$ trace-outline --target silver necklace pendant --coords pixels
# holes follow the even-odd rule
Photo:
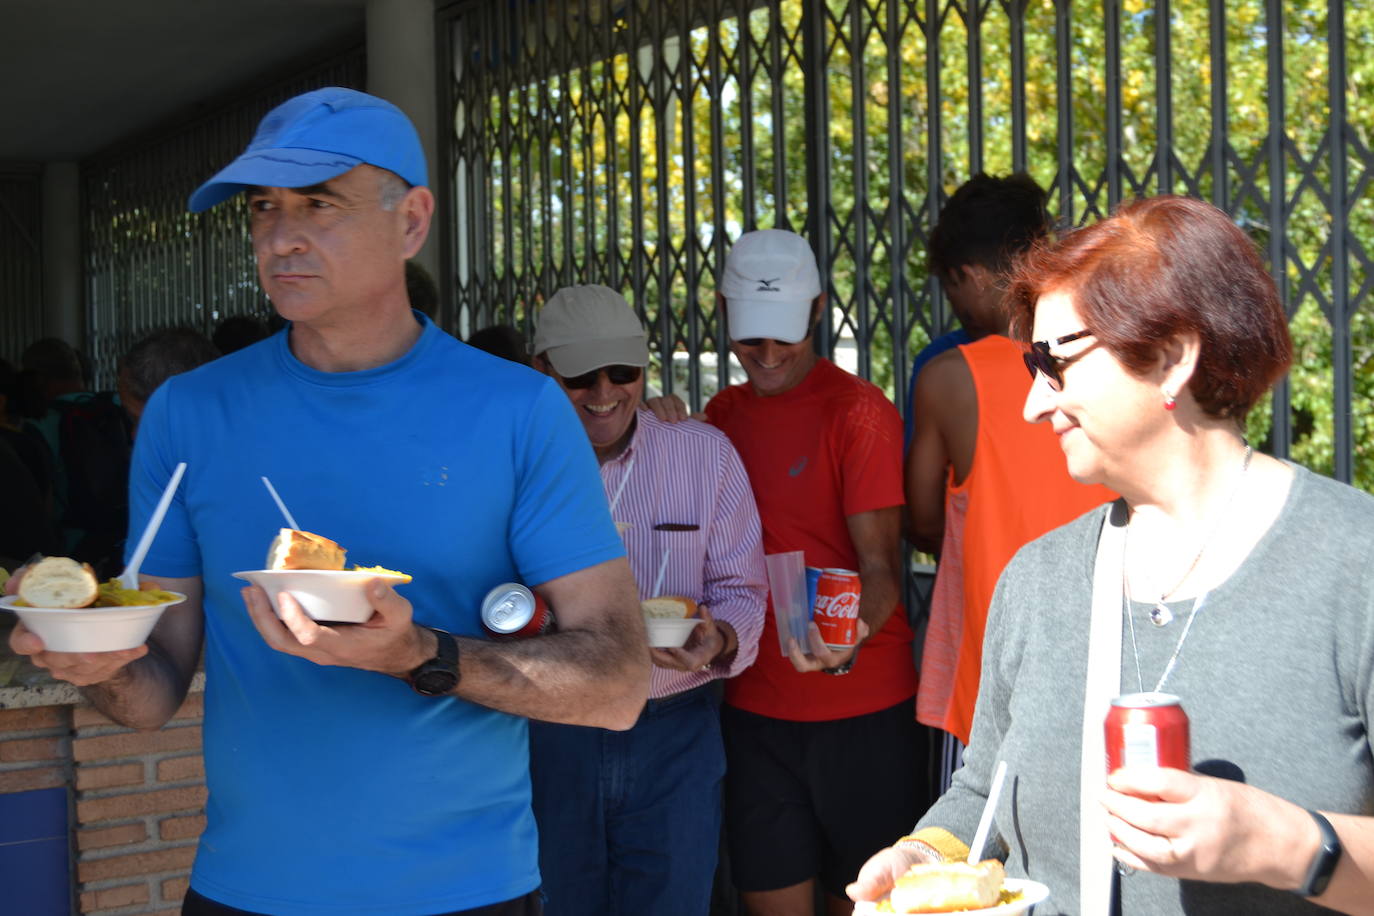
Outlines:
[[[1162,601],[1155,604],[1149,611],[1149,618],[1152,624],[1157,627],[1164,627],[1170,624],[1175,617],[1168,607],[1164,605]]]

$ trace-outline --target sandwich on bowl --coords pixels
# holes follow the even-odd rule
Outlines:
[[[343,570],[346,551],[335,542],[320,535],[289,528],[282,528],[269,547],[266,568],[277,570],[306,569]]]
[[[691,598],[679,596],[662,596],[641,601],[642,612],[646,619],[682,619],[696,616],[698,608],[696,602]]]
[[[330,539],[310,532],[288,528],[282,528],[270,544],[265,568],[269,570],[311,570],[344,571],[346,550]],[[407,583],[412,580],[409,575],[379,566],[366,567],[355,565],[351,571],[403,577]]]
[[[924,863],[912,866],[902,877],[898,878],[887,900],[878,906],[878,912],[900,914],[948,913],[987,908],[1009,901],[1007,892],[1003,890],[1005,871],[1001,861],[989,859],[974,865],[959,861]]]
[[[70,609],[92,607],[143,606],[175,601],[179,597],[165,590],[151,589],[139,590],[123,588],[118,579],[111,579],[104,583],[99,582],[91,566],[66,557],[47,557],[30,567],[19,581],[18,596],[20,605],[37,608]]]

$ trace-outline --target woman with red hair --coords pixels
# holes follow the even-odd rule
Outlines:
[[[990,609],[979,698],[964,767],[911,834],[871,858],[848,891],[856,901],[880,898],[912,863],[966,856],[1000,760],[1009,765],[987,854],[1005,853],[1008,875],[1043,882],[1052,895],[1035,913],[1249,914],[1374,911],[1374,768],[1370,742],[1374,678],[1374,498],[1297,466],[1254,452],[1242,433],[1245,415],[1288,369],[1291,347],[1281,301],[1251,242],[1223,212],[1196,199],[1164,197],[1126,204],[1110,218],[1037,248],[1022,263],[1011,291],[1013,333],[1024,342],[1032,381],[1023,415],[1051,425],[1076,480],[1108,486],[1123,497],[1023,547],[1004,571]],[[1178,696],[1191,721],[1191,769],[1130,765],[1105,773],[1102,721],[1113,695],[1160,692]]]

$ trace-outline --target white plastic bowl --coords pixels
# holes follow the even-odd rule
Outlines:
[[[0,598],[0,606],[17,614],[27,627],[42,639],[47,650],[63,652],[101,652],[131,649],[142,645],[166,608],[186,600],[186,595],[173,592],[174,600],[151,605],[77,608],[43,608],[16,606],[19,597],[13,595]]]
[[[410,581],[409,576],[382,574],[372,571],[354,570],[253,570],[234,572],[234,576],[262,587],[267,594],[275,612],[280,616],[277,596],[286,591],[299,603],[307,615],[316,621],[338,623],[361,623],[372,617],[373,609],[365,591],[366,584],[374,579],[381,579],[396,585]]]
[[[649,646],[657,648],[680,647],[685,644],[695,626],[703,621],[699,618],[645,618]]]

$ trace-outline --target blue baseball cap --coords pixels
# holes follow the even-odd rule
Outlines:
[[[249,146],[240,156],[194,192],[188,202],[192,213],[206,210],[251,186],[296,188],[319,184],[364,163],[394,172],[412,186],[428,186],[426,161],[417,132],[409,119],[398,107],[380,98],[347,88],[331,87],[300,94],[275,108],[265,116]]]

